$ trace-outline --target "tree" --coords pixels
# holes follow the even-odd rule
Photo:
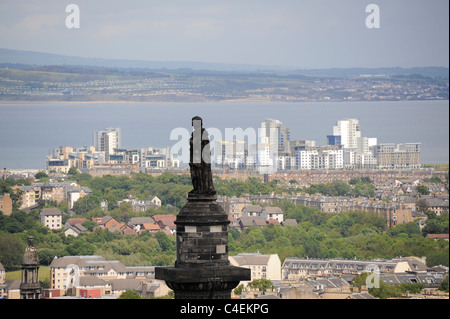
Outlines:
[[[86,228],[88,230],[92,232],[93,229],[99,225],[95,222],[91,220],[87,220],[89,219],[85,220],[82,224],[82,226]]]
[[[21,264],[21,261],[25,247],[23,242],[18,236],[10,234],[0,234],[0,260],[7,271],[8,270],[13,270],[19,268]]]
[[[36,179],[47,178],[49,177],[45,172],[42,171],[38,172],[36,175],[35,173],[35,177]]]
[[[449,221],[448,217],[444,216],[437,216],[437,215],[433,213],[429,213],[428,215],[429,217],[427,221],[426,220],[426,224],[422,230],[425,236],[428,234],[448,234],[449,232]]]
[[[133,290],[127,290],[121,294],[118,298],[119,299],[143,299],[137,291]]]
[[[157,239],[159,245],[163,251],[170,251],[175,249],[176,245],[175,239],[174,236],[167,236],[164,232],[160,231],[155,234],[155,238]]]
[[[385,281],[380,280],[380,287],[378,288],[369,288],[369,292],[372,296],[380,298],[380,299],[397,298],[402,296],[402,289],[398,286],[393,285],[383,282]]]
[[[71,167],[68,172],[68,175],[75,176],[78,174],[78,169],[75,167]]]
[[[254,280],[248,284],[251,288],[256,289],[257,289],[263,293],[264,294],[267,290],[275,288],[274,287],[273,282],[267,279],[257,279],[255,280]]]
[[[429,195],[430,193],[430,192],[426,186],[420,185],[418,186],[416,186],[416,190],[419,194],[424,195]]]
[[[70,244],[66,248],[69,255],[77,256],[86,255],[92,255],[95,251],[95,246],[89,243],[84,241],[83,239],[77,238]]]
[[[402,283],[399,288],[400,288],[403,293],[419,294],[425,287],[425,285],[421,283],[409,283],[411,284],[406,283]]]
[[[368,278],[369,274],[368,272],[364,272],[354,277],[352,281],[353,287],[358,288],[358,291],[361,291],[361,286],[365,286],[366,284],[367,276]]]
[[[419,199],[416,204],[417,211],[423,213],[427,212],[428,208],[428,204],[426,200],[424,199]]]
[[[449,278],[447,275],[442,281],[440,284],[438,289],[442,291],[444,291],[448,293],[449,291]]]
[[[237,295],[241,295],[244,288],[244,286],[245,285],[241,284],[239,286],[234,289],[234,294]]]
[[[73,210],[78,214],[83,215],[99,206],[100,204],[100,199],[96,196],[93,194],[89,194],[79,199],[74,203]]]
[[[328,191],[329,195],[336,196],[344,196],[350,193],[351,190],[349,185],[346,183],[339,180],[335,180],[329,185],[329,189]]]

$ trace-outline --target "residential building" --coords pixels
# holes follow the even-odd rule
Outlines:
[[[56,290],[60,291],[59,295],[63,295],[69,292],[74,296],[89,297],[90,292],[92,297],[99,295],[117,296],[129,289],[137,290],[143,283],[147,282],[151,283],[154,279],[155,267],[151,266],[127,267],[118,261],[109,261],[102,257],[93,255],[95,256],[68,256],[57,258],[56,256],[50,265],[50,289]]]
[[[165,281],[155,280],[150,280],[152,281],[142,282],[141,285],[136,289],[135,290],[144,298],[157,297],[161,297],[167,295],[171,290],[165,283]]]
[[[62,222],[62,213],[59,209],[55,208],[44,208],[39,214],[40,222],[44,224],[44,226],[45,226],[53,230],[61,229],[63,227]]]
[[[254,216],[244,217],[244,216],[238,219],[238,224],[241,231],[244,231],[246,228],[251,227],[262,227],[267,225],[266,220],[265,222],[264,218],[258,216]]]
[[[20,189],[23,193],[21,197],[21,205],[18,209],[23,209],[36,206],[38,204],[38,200],[41,199],[41,188],[33,185],[31,186],[14,186],[13,189]]]
[[[136,164],[140,165],[141,150],[139,149],[127,148],[119,148],[117,147],[113,149],[113,153],[110,153],[108,163],[113,164],[122,164],[120,163],[129,164]]]
[[[233,141],[219,140],[215,141],[214,152],[214,161],[217,168],[226,168],[234,170],[239,170],[246,169],[246,159],[248,154],[248,150],[246,146],[246,142],[241,140],[234,139]]]
[[[0,298],[13,299],[20,299],[20,290],[21,280],[19,279],[9,279],[11,280],[6,280],[2,283],[0,283]]]
[[[12,200],[9,193],[5,193],[0,195],[0,211],[2,211],[4,215],[6,215],[8,216],[12,214]]]
[[[327,277],[307,278],[297,282],[287,285],[282,285],[277,288],[277,295],[282,299],[344,299],[349,298],[352,294],[351,286],[347,281],[340,277],[329,276],[331,277]]]
[[[251,281],[257,279],[281,280],[281,262],[277,254],[265,255],[258,253],[242,253],[235,256],[228,256],[231,265],[251,269]]]
[[[361,137],[357,139],[357,148],[355,154],[354,166],[358,168],[369,169],[376,169],[377,161],[373,151],[377,144],[377,138]]]
[[[121,128],[107,128],[101,131],[93,131],[93,144],[96,151],[105,152],[106,161],[109,161],[109,156],[113,154],[115,148],[122,148],[122,135]]]
[[[92,218],[92,221],[96,222],[99,226],[100,229],[108,229],[114,226],[116,227],[120,225],[121,223],[112,217],[110,216],[105,216],[101,217],[96,217]]]
[[[272,152],[272,148],[270,144],[266,142],[262,142],[264,143],[254,144],[249,146],[247,161],[247,168],[252,170],[256,170],[263,174],[272,173],[277,170],[275,166],[277,157],[275,153],[270,153]]]
[[[300,170],[332,169],[344,169],[344,151],[342,145],[330,145],[328,146],[303,146],[295,147],[296,167]]]
[[[427,210],[434,212],[437,216],[446,215],[448,216],[449,210],[449,201],[447,197],[447,199],[437,198],[425,198],[425,199],[427,206]]]
[[[284,214],[283,210],[279,207],[272,207],[268,206],[263,208],[262,209],[260,215],[266,222],[270,221],[271,220],[275,220],[280,223],[284,221]]]
[[[242,209],[242,217],[249,217],[256,216],[261,217],[262,207],[259,205],[247,205],[249,206],[244,206]]]
[[[176,234],[176,226],[174,222],[176,221],[176,217],[175,215],[167,214],[158,214],[160,215],[156,215],[152,216],[152,217],[157,225],[158,224],[161,230],[165,230],[169,232],[172,236]]]
[[[294,156],[278,156],[277,159],[277,170],[290,170],[297,169],[296,162],[296,157]]]
[[[247,206],[251,205],[251,201],[242,197],[237,198],[235,197],[229,198],[228,196],[224,196],[222,197],[218,197],[217,199],[217,203],[222,206],[222,207],[229,217],[232,217],[236,219],[236,220],[242,216],[242,209],[246,206]]]
[[[297,280],[301,278],[324,276],[331,276],[358,275],[364,272],[371,272],[376,271],[382,274],[393,274],[410,272],[425,273],[428,269],[424,263],[415,258],[396,258],[389,260],[383,259],[367,260],[345,259],[336,258],[334,259],[313,259],[292,257],[286,258],[282,266],[282,280]]]
[[[140,167],[142,171],[151,171],[156,169],[171,168],[180,168],[180,160],[177,154],[171,154],[169,147],[165,148],[147,147],[149,148],[144,148],[140,150]]]
[[[259,133],[260,143],[266,143],[270,145],[270,157],[273,158],[274,154],[277,155],[279,151],[279,142],[281,139],[281,135],[280,129],[282,126],[282,122],[274,119],[266,118],[261,124]],[[288,143],[289,140],[285,141]]]
[[[340,136],[340,141],[344,148],[357,148],[358,138],[362,137],[359,125],[359,119],[345,119],[343,120],[339,120],[335,126],[333,126],[333,136]],[[336,137],[335,140],[336,142]]]
[[[83,146],[77,149],[70,147],[66,146],[62,146],[57,149],[51,149],[50,153],[47,157],[47,170],[59,172],[67,174],[67,173],[71,167],[75,167],[79,169],[87,169],[91,168],[96,164],[105,162],[105,151],[96,151],[94,146]]]
[[[421,165],[421,143],[408,143],[400,144],[396,145],[392,143],[388,143],[384,144],[379,144],[374,148],[375,156],[377,163],[377,168],[384,169],[420,169]]]
[[[144,230],[160,230],[160,229],[159,225],[157,225],[152,217],[133,217],[128,221],[128,225],[131,227],[138,233]],[[155,227],[150,226],[150,225],[154,225]]]
[[[81,187],[77,185],[78,186],[71,186],[67,188],[66,189],[67,193],[67,197],[69,209],[73,209],[74,204],[78,199],[82,198],[87,195],[92,193],[92,191],[87,187]]]
[[[65,230],[64,233],[66,237],[70,236],[76,237],[80,234],[84,232],[87,232],[87,229],[83,226],[80,224],[77,224],[73,225],[69,225],[65,226]]]
[[[134,211],[138,211],[143,212],[149,209],[157,209],[161,207],[161,201],[157,196],[153,196],[150,200],[140,200],[130,195],[129,197],[121,201],[117,202],[116,206],[120,207],[121,203],[126,202],[130,203]]]

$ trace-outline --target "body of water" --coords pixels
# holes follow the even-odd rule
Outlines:
[[[318,145],[327,145],[326,135],[332,135],[332,128],[338,120],[349,118],[359,119],[362,136],[378,138],[378,143],[395,143],[422,142],[422,163],[449,163],[449,101],[401,101],[399,102],[360,102],[260,103],[239,102],[221,103],[52,103],[0,104],[0,168],[14,169],[45,168],[47,155],[50,149],[65,146],[79,147],[85,145],[93,145],[92,132],[109,127],[120,127],[122,131],[122,147],[139,148],[153,146],[160,147],[173,146],[177,141],[170,141],[170,134],[176,127],[182,127],[191,131],[191,118],[197,114],[203,118],[205,128],[215,127],[224,132],[225,128],[258,128],[265,118],[278,119],[291,128],[291,140],[315,140]]]

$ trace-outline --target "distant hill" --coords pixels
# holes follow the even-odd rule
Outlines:
[[[56,54],[39,52],[5,49],[0,47],[0,67],[21,68],[25,68],[29,65],[35,66],[52,65],[81,66],[122,68],[126,69],[169,70],[202,70],[236,72],[275,72],[304,75],[317,75],[341,77],[376,76],[389,76],[398,75],[413,76],[417,75],[426,77],[448,79],[449,77],[449,68],[445,67],[422,67],[404,68],[396,67],[374,68],[342,68],[320,69],[300,69],[277,66],[267,66],[243,64],[207,63],[202,62],[178,61],[153,61],[133,60],[90,58],[60,55]]]
[[[269,70],[285,70],[288,68],[278,67],[272,67],[253,65],[194,62],[187,61],[183,62],[175,61],[154,61],[132,60],[113,59],[89,58],[70,56],[39,52],[6,49],[0,48],[0,63],[5,63],[29,65],[61,65],[84,66],[112,67],[119,68],[125,68],[148,69],[157,70],[166,69],[170,70],[183,69],[203,70],[226,71],[238,71],[251,72]]]

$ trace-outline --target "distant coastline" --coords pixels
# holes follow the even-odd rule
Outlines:
[[[128,101],[120,100],[96,100],[88,101],[82,100],[78,101],[58,100],[0,100],[0,105],[25,104],[45,104],[43,103],[52,104],[105,104],[109,103],[120,104],[162,104],[166,103],[169,104],[178,103],[206,104],[211,103],[215,104],[234,103],[247,103],[251,104],[256,103],[271,103],[275,104],[280,103],[296,103],[300,104],[311,103],[340,103],[344,102],[349,103],[374,102],[390,102],[394,103],[399,102],[432,101],[450,101],[447,99],[423,100],[390,100],[384,101],[362,100],[350,100],[346,101],[338,100],[322,100],[300,101],[291,101],[287,100],[283,101],[266,99],[231,99],[229,100],[223,100],[181,101],[183,100],[173,101],[170,100],[162,101],[157,100],[153,101],[136,101],[132,100]]]

